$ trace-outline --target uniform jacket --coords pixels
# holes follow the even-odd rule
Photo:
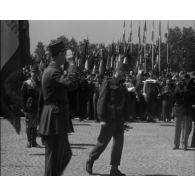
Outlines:
[[[40,90],[40,85],[39,83],[32,80],[33,79],[29,79],[25,81],[24,81],[22,86],[21,89],[21,100],[22,108],[25,113],[32,113],[36,114],[38,110],[38,101]]]
[[[70,116],[69,109],[68,90],[72,90],[76,89],[78,81],[77,76],[76,69],[73,65],[72,68],[65,77],[61,70],[57,67],[56,66],[54,62],[51,62],[47,68],[45,70],[42,76],[42,99],[41,97],[40,100],[41,101],[41,98],[43,103],[43,108],[41,112],[40,125],[40,134],[43,135],[54,135],[66,132],[69,130],[69,118]]]
[[[109,122],[110,121],[123,121],[125,117],[125,105],[126,89],[124,85],[114,78],[113,78],[109,80],[105,80],[102,84],[100,91],[99,97],[97,105],[97,110],[98,116],[101,121]]]

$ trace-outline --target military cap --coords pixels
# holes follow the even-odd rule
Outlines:
[[[52,57],[56,57],[60,52],[65,51],[65,43],[64,45],[63,41],[59,41],[49,44],[48,48],[50,52]]]

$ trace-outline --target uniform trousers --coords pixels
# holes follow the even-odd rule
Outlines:
[[[175,147],[179,147],[180,143],[181,131],[183,130],[184,122],[184,116],[179,116],[175,117],[175,126],[174,141],[174,145]]]
[[[189,115],[185,115],[184,118],[184,129],[183,140],[183,144],[186,148],[188,145],[188,139],[191,131],[192,125],[192,117]]]
[[[182,145],[185,147],[189,146],[188,145],[188,140],[191,128],[192,128],[192,118],[191,116],[183,115],[185,116],[181,116],[175,117],[175,131],[174,142],[174,146],[179,147],[180,143],[181,131],[183,135],[182,136]]]
[[[106,126],[101,126],[101,128],[100,133],[98,137],[96,146],[94,147],[89,156],[91,161],[93,161],[97,160],[102,153],[104,151],[111,139],[112,138],[113,138],[113,142],[111,154],[111,159],[110,164],[112,165],[116,165],[116,166],[120,165],[124,140],[124,124],[119,122],[116,122],[117,118],[115,121],[111,121],[106,124]]]
[[[54,135],[50,136],[44,136],[46,144],[45,155],[45,176],[58,176],[62,175],[62,174],[65,169],[71,158],[72,154],[69,142],[67,133],[63,133],[63,134]]]

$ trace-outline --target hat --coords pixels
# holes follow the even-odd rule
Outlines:
[[[38,65],[30,65],[30,72],[38,72],[39,70]]]
[[[50,52],[52,57],[56,57],[60,52],[65,50],[65,46],[63,42],[64,41],[59,41],[49,44],[48,48]]]

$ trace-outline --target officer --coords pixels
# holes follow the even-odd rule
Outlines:
[[[123,62],[118,62],[116,68],[114,75],[111,79],[108,79],[103,82],[101,87],[98,101],[97,106],[97,110],[98,116],[100,120],[101,128],[100,133],[98,137],[96,146],[92,150],[86,163],[86,171],[90,174],[92,174],[92,170],[94,161],[98,159],[101,154],[105,149],[112,137],[113,137],[113,143],[111,155],[111,165],[110,176],[121,176],[125,175],[118,170],[118,167],[120,164],[122,152],[124,139],[124,127],[125,99],[126,89],[123,83],[125,77],[124,66]]]
[[[37,133],[38,119],[37,115],[38,113],[38,102],[40,91],[39,72],[37,64],[30,67],[30,73],[31,77],[25,81],[24,81],[22,86],[21,89],[21,102],[22,110],[26,118],[26,123],[27,143],[27,148],[36,147],[40,147],[36,142]]]
[[[67,134],[69,130],[70,124],[70,119],[68,95],[68,90],[74,90],[77,86],[77,77],[76,68],[73,64],[68,67],[67,73],[68,74],[64,75],[60,67],[65,63],[65,46],[62,41],[58,41],[49,45],[48,47],[51,54],[51,61],[47,68],[44,71],[42,78],[43,107],[40,120],[40,135],[43,136],[46,144],[45,159],[45,175],[50,176],[56,176],[62,175],[63,172],[71,158],[72,155],[69,143]]]

